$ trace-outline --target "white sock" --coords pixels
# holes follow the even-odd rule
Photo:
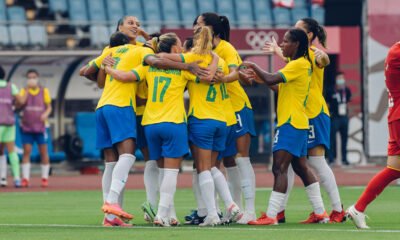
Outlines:
[[[158,184],[161,188],[161,186],[164,176],[164,168],[159,168],[158,183]]]
[[[174,198],[173,198],[169,208],[169,215],[168,213],[169,218],[172,218],[177,219],[176,210],[174,204]]]
[[[203,217],[207,215],[207,209],[205,204],[201,195],[201,192],[199,184],[199,179],[198,174],[196,169],[193,170],[192,181],[192,185],[193,191],[197,204],[198,216]]]
[[[211,170],[211,172],[215,185],[216,190],[224,202],[225,208],[228,208],[234,203],[231,195],[229,189],[228,185],[224,176],[218,168],[214,167]]]
[[[7,177],[7,162],[6,155],[0,155],[0,179],[6,179]]]
[[[107,202],[113,204],[118,203],[119,196],[121,192],[124,188],[128,178],[129,172],[136,159],[135,155],[129,154],[123,154],[119,156],[119,159],[114,168],[112,175],[112,180],[110,188],[110,191],[107,197]]]
[[[235,159],[236,163],[240,172],[242,190],[245,200],[245,208],[246,212],[253,213],[255,212],[255,173],[250,161],[250,157],[239,157]]]
[[[215,191],[214,182],[210,171],[206,170],[208,171],[204,171],[199,174],[199,184],[201,192],[201,195],[205,204],[207,208],[207,216],[212,216],[210,217],[218,216],[217,213],[215,203]]]
[[[160,186],[160,198],[159,202],[157,215],[163,218],[169,217],[169,210],[173,200],[176,189],[177,179],[179,171],[179,169],[174,169],[164,168],[164,175],[162,183]]]
[[[31,164],[29,163],[23,163],[21,164],[22,172],[22,178],[24,179],[28,179],[29,181],[30,177],[30,172]]]
[[[275,218],[277,215],[279,209],[285,197],[285,194],[280,192],[272,191],[270,197],[267,211],[266,212],[267,216],[270,217]]]
[[[306,192],[309,200],[312,206],[315,213],[318,214],[323,214],[325,211],[323,202],[320,191],[320,187],[318,182],[311,184],[310,185],[306,187]]]
[[[49,178],[50,164],[43,165],[42,163],[41,168],[41,173],[42,179],[47,179]]]
[[[226,170],[227,181],[230,192],[234,202],[238,205],[240,209],[243,209],[242,200],[242,196],[241,183],[240,179],[241,179],[239,170],[237,166],[233,166],[235,167],[229,167],[225,168]]]
[[[292,190],[294,184],[295,174],[291,164],[290,164],[288,168],[287,175],[288,182],[287,189],[285,196],[285,198],[282,203],[282,205],[279,210],[279,212],[281,212],[285,210],[287,205],[291,190]]]
[[[112,177],[112,173],[114,168],[116,164],[116,162],[106,162],[102,178],[102,186],[103,198],[103,202],[105,202],[109,193],[111,184]]]
[[[159,187],[158,181],[159,171],[157,164],[157,162],[153,160],[150,160],[145,163],[144,176],[144,182],[146,193],[147,200],[150,204],[152,208],[156,208],[157,204]]]
[[[343,210],[339,192],[336,182],[335,177],[332,170],[327,163],[324,156],[309,156],[308,161],[308,162],[313,169],[314,169],[318,176],[320,181],[319,181],[328,194],[331,202],[332,208],[334,210],[340,212]]]

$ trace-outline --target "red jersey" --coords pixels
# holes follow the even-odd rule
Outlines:
[[[385,80],[388,93],[388,98],[389,102],[388,106],[389,108],[388,121],[389,123],[400,119],[400,42],[396,42],[390,49],[387,57],[385,63]]]

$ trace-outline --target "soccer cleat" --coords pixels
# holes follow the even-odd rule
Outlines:
[[[172,216],[169,220],[170,227],[171,226],[179,226],[180,224],[179,220],[177,218],[173,217]]]
[[[105,202],[102,207],[102,210],[104,213],[113,214],[119,217],[124,218],[129,220],[133,219],[133,215],[130,214],[122,210],[118,203],[112,204]]]
[[[367,226],[365,218],[368,216],[364,214],[364,213],[357,210],[354,205],[353,205],[349,207],[346,212],[348,218],[350,218],[356,226],[357,228],[362,229],[369,229],[369,226]]]
[[[43,188],[47,188],[49,184],[48,183],[48,179],[44,178],[42,178],[41,183],[41,187]]]
[[[249,225],[278,225],[278,221],[276,217],[274,218],[269,217],[263,212],[261,216],[261,217],[256,220],[248,222]]]
[[[153,223],[150,217],[147,213],[144,213],[144,220],[148,223]]]
[[[169,220],[167,218],[163,218],[157,215],[154,218],[154,222],[153,222],[155,226],[166,227],[170,227]]]
[[[3,187],[7,187],[8,183],[7,184],[7,179],[3,178],[0,180],[0,186]]]
[[[120,218],[116,217],[112,220],[108,220],[107,217],[104,217],[103,224],[104,227],[130,227],[134,226],[132,224],[128,224],[121,220]]]
[[[219,216],[217,215],[215,216],[209,216],[205,217],[204,222],[199,224],[200,227],[212,226],[216,226],[221,224],[221,221]]]
[[[191,216],[192,216],[191,220],[189,221],[185,221],[185,225],[198,225],[204,222],[205,216],[203,217],[198,216],[198,215],[197,211],[194,211]],[[190,218],[186,218],[187,217],[189,216],[186,216],[185,218],[185,219],[189,219]]]
[[[285,212],[285,210],[282,211],[277,214],[277,217],[278,223],[286,223]]]
[[[18,178],[17,180],[14,180],[14,184],[15,188],[21,188],[21,182]]]
[[[325,212],[322,214],[317,214],[313,212],[309,215],[309,218],[299,223],[306,224],[323,223],[328,223],[329,221],[329,217],[325,210]]]
[[[228,220],[235,222],[239,221],[243,216],[243,214],[240,209],[237,205],[238,204],[232,203],[230,207],[227,209],[226,213],[227,213],[225,218]]]
[[[329,223],[341,223],[346,221],[346,214],[343,209],[341,212],[340,212],[333,210],[330,215],[329,218],[330,218]]]
[[[251,221],[255,221],[257,218],[256,219],[256,214],[254,213],[244,212],[243,215],[240,220],[237,221],[238,224],[247,224]]]
[[[21,183],[21,187],[25,188],[29,187],[29,180],[25,178],[23,178]]]
[[[153,222],[156,215],[156,213],[157,211],[152,208],[149,202],[144,202],[141,206],[141,208],[143,211],[145,215],[145,220],[150,223],[152,223]],[[147,217],[148,221],[146,219]]]
[[[193,221],[192,220],[196,215],[197,217],[197,210],[191,210],[191,214],[187,215],[183,218],[185,218],[185,225],[186,223],[187,222]]]

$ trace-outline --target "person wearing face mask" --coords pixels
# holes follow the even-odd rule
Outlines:
[[[32,147],[35,142],[38,146],[41,160],[41,187],[48,187],[48,179],[50,167],[47,144],[46,126],[47,120],[52,110],[50,93],[48,89],[43,87],[39,84],[39,74],[34,68],[27,71],[26,77],[27,77],[26,87],[21,90],[20,95],[22,98],[22,107],[23,105],[21,124],[21,134],[24,153],[23,152],[22,169],[22,187],[28,187],[30,178],[30,156],[32,151]]]
[[[336,133],[339,132],[341,137],[341,147],[342,163],[345,165],[349,165],[347,158],[347,151],[348,129],[349,122],[348,111],[348,103],[351,99],[351,91],[346,85],[344,76],[343,72],[338,72],[336,75],[336,83],[335,87],[333,91],[329,96],[330,100],[331,123],[331,147],[329,153],[329,162],[332,164],[336,158]]]

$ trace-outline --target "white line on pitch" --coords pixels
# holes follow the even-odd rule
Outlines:
[[[295,228],[278,228],[277,226],[254,228],[256,227],[246,228],[219,227],[206,227],[208,228],[200,227],[183,227],[167,228],[163,228],[151,226],[135,226],[131,229],[153,229],[186,230],[200,230],[204,229],[211,230],[223,230],[254,231],[301,231],[334,232],[347,232],[370,233],[400,233],[400,230],[375,230],[371,229],[367,230],[347,229],[324,229],[306,228],[308,229],[303,228],[299,229]],[[60,228],[99,228],[108,229],[102,226],[90,225],[84,225],[62,224],[0,224],[0,227],[30,227],[34,228],[37,227]],[[125,228],[117,228],[120,229],[127,229]]]

